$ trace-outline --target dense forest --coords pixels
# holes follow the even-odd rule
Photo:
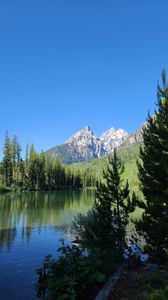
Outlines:
[[[71,167],[64,166],[59,158],[53,161],[45,152],[37,153],[33,144],[30,145],[30,148],[27,144],[26,149],[25,158],[23,159],[21,155],[21,148],[20,144],[16,135],[11,139],[7,131],[6,133],[3,150],[3,158],[0,164],[0,191],[17,190],[23,190],[27,191],[40,190],[50,190],[66,188],[81,188],[95,186],[95,180],[94,176],[87,174],[87,172],[80,172],[80,170],[76,170]]]

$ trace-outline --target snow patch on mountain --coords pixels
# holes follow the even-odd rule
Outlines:
[[[111,128],[105,132],[100,136],[100,140],[104,143],[104,147],[107,153],[109,153],[113,152],[114,148],[116,148],[120,146],[128,137],[128,133],[125,130],[121,129],[116,130],[116,129],[112,127],[113,128]]]

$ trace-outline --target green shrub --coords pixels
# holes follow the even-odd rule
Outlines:
[[[101,268],[102,264],[101,260],[94,256],[83,256],[83,251],[74,245],[72,247],[67,245],[62,240],[62,246],[58,249],[60,256],[56,261],[50,256],[45,257],[42,267],[37,270],[37,273],[39,277],[38,282],[36,286],[37,290],[37,296],[44,299],[56,300],[74,300],[80,297],[86,289],[90,284],[96,283],[100,284],[106,279],[106,275],[101,272]]]

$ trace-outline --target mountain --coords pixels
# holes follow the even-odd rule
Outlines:
[[[95,136],[93,132],[89,126],[88,126],[79,131],[68,139],[68,140],[64,143],[72,146],[77,156],[78,157],[82,156],[81,157],[85,158],[85,160],[88,160],[100,157],[106,154],[106,151],[105,151],[103,142],[98,138]]]
[[[137,160],[139,160],[139,153],[140,145],[142,144],[143,140],[142,135],[142,131],[146,126],[147,122],[143,123],[139,130],[136,131],[132,134],[128,136],[127,134],[126,138],[118,148],[117,153],[120,159],[124,162],[125,168],[123,176],[123,180],[129,182],[130,186],[130,190],[136,192],[136,194],[140,197],[142,197],[142,195],[139,188],[139,181],[137,173],[138,173],[137,164]],[[78,173],[79,172],[82,174],[87,174],[88,177],[100,179],[102,178],[104,169],[107,167],[107,156],[103,156],[101,157],[96,159],[81,163],[73,164],[71,167],[72,170]],[[106,132],[108,137],[109,130]],[[105,136],[107,135],[102,134]]]
[[[107,155],[109,153],[113,152],[114,148],[120,146],[128,137],[128,133],[122,129],[114,130],[116,129],[112,128],[103,133],[100,137],[96,137],[90,127],[86,125],[86,127],[76,133],[72,136],[66,141],[62,145],[56,146],[48,150],[47,152],[52,159],[54,159],[59,156],[65,164],[69,164],[87,161]]]
[[[117,154],[121,160],[122,161],[124,162],[125,168],[123,176],[123,180],[129,182],[130,186],[130,190],[136,192],[141,198],[142,196],[139,189],[139,181],[137,173],[138,173],[137,164],[137,160],[139,160],[139,154],[140,146],[143,142],[142,131],[145,127],[147,122],[143,123],[139,130],[136,131],[132,134],[126,137],[126,138],[118,148],[117,150]],[[102,156],[102,157],[92,160],[85,162],[72,165],[71,168],[74,171],[78,173],[79,172],[82,174],[87,174],[88,177],[100,179],[102,178],[104,169],[106,169],[107,165],[107,156]]]
[[[100,136],[100,140],[103,142],[106,153],[109,153],[113,151],[113,149],[119,147],[128,137],[128,133],[122,129],[115,130],[115,128],[111,127],[113,128],[111,128],[105,132]]]

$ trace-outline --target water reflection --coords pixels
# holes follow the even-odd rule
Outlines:
[[[54,228],[66,228],[67,234],[69,229],[68,227],[75,215],[79,212],[85,213],[93,205],[94,195],[93,191],[58,191],[56,192],[45,192],[19,193],[6,194],[0,195],[0,249],[2,249],[5,245],[9,251],[19,231],[21,234],[21,239],[29,241],[32,233],[33,228],[37,228],[39,232],[47,226]]]

